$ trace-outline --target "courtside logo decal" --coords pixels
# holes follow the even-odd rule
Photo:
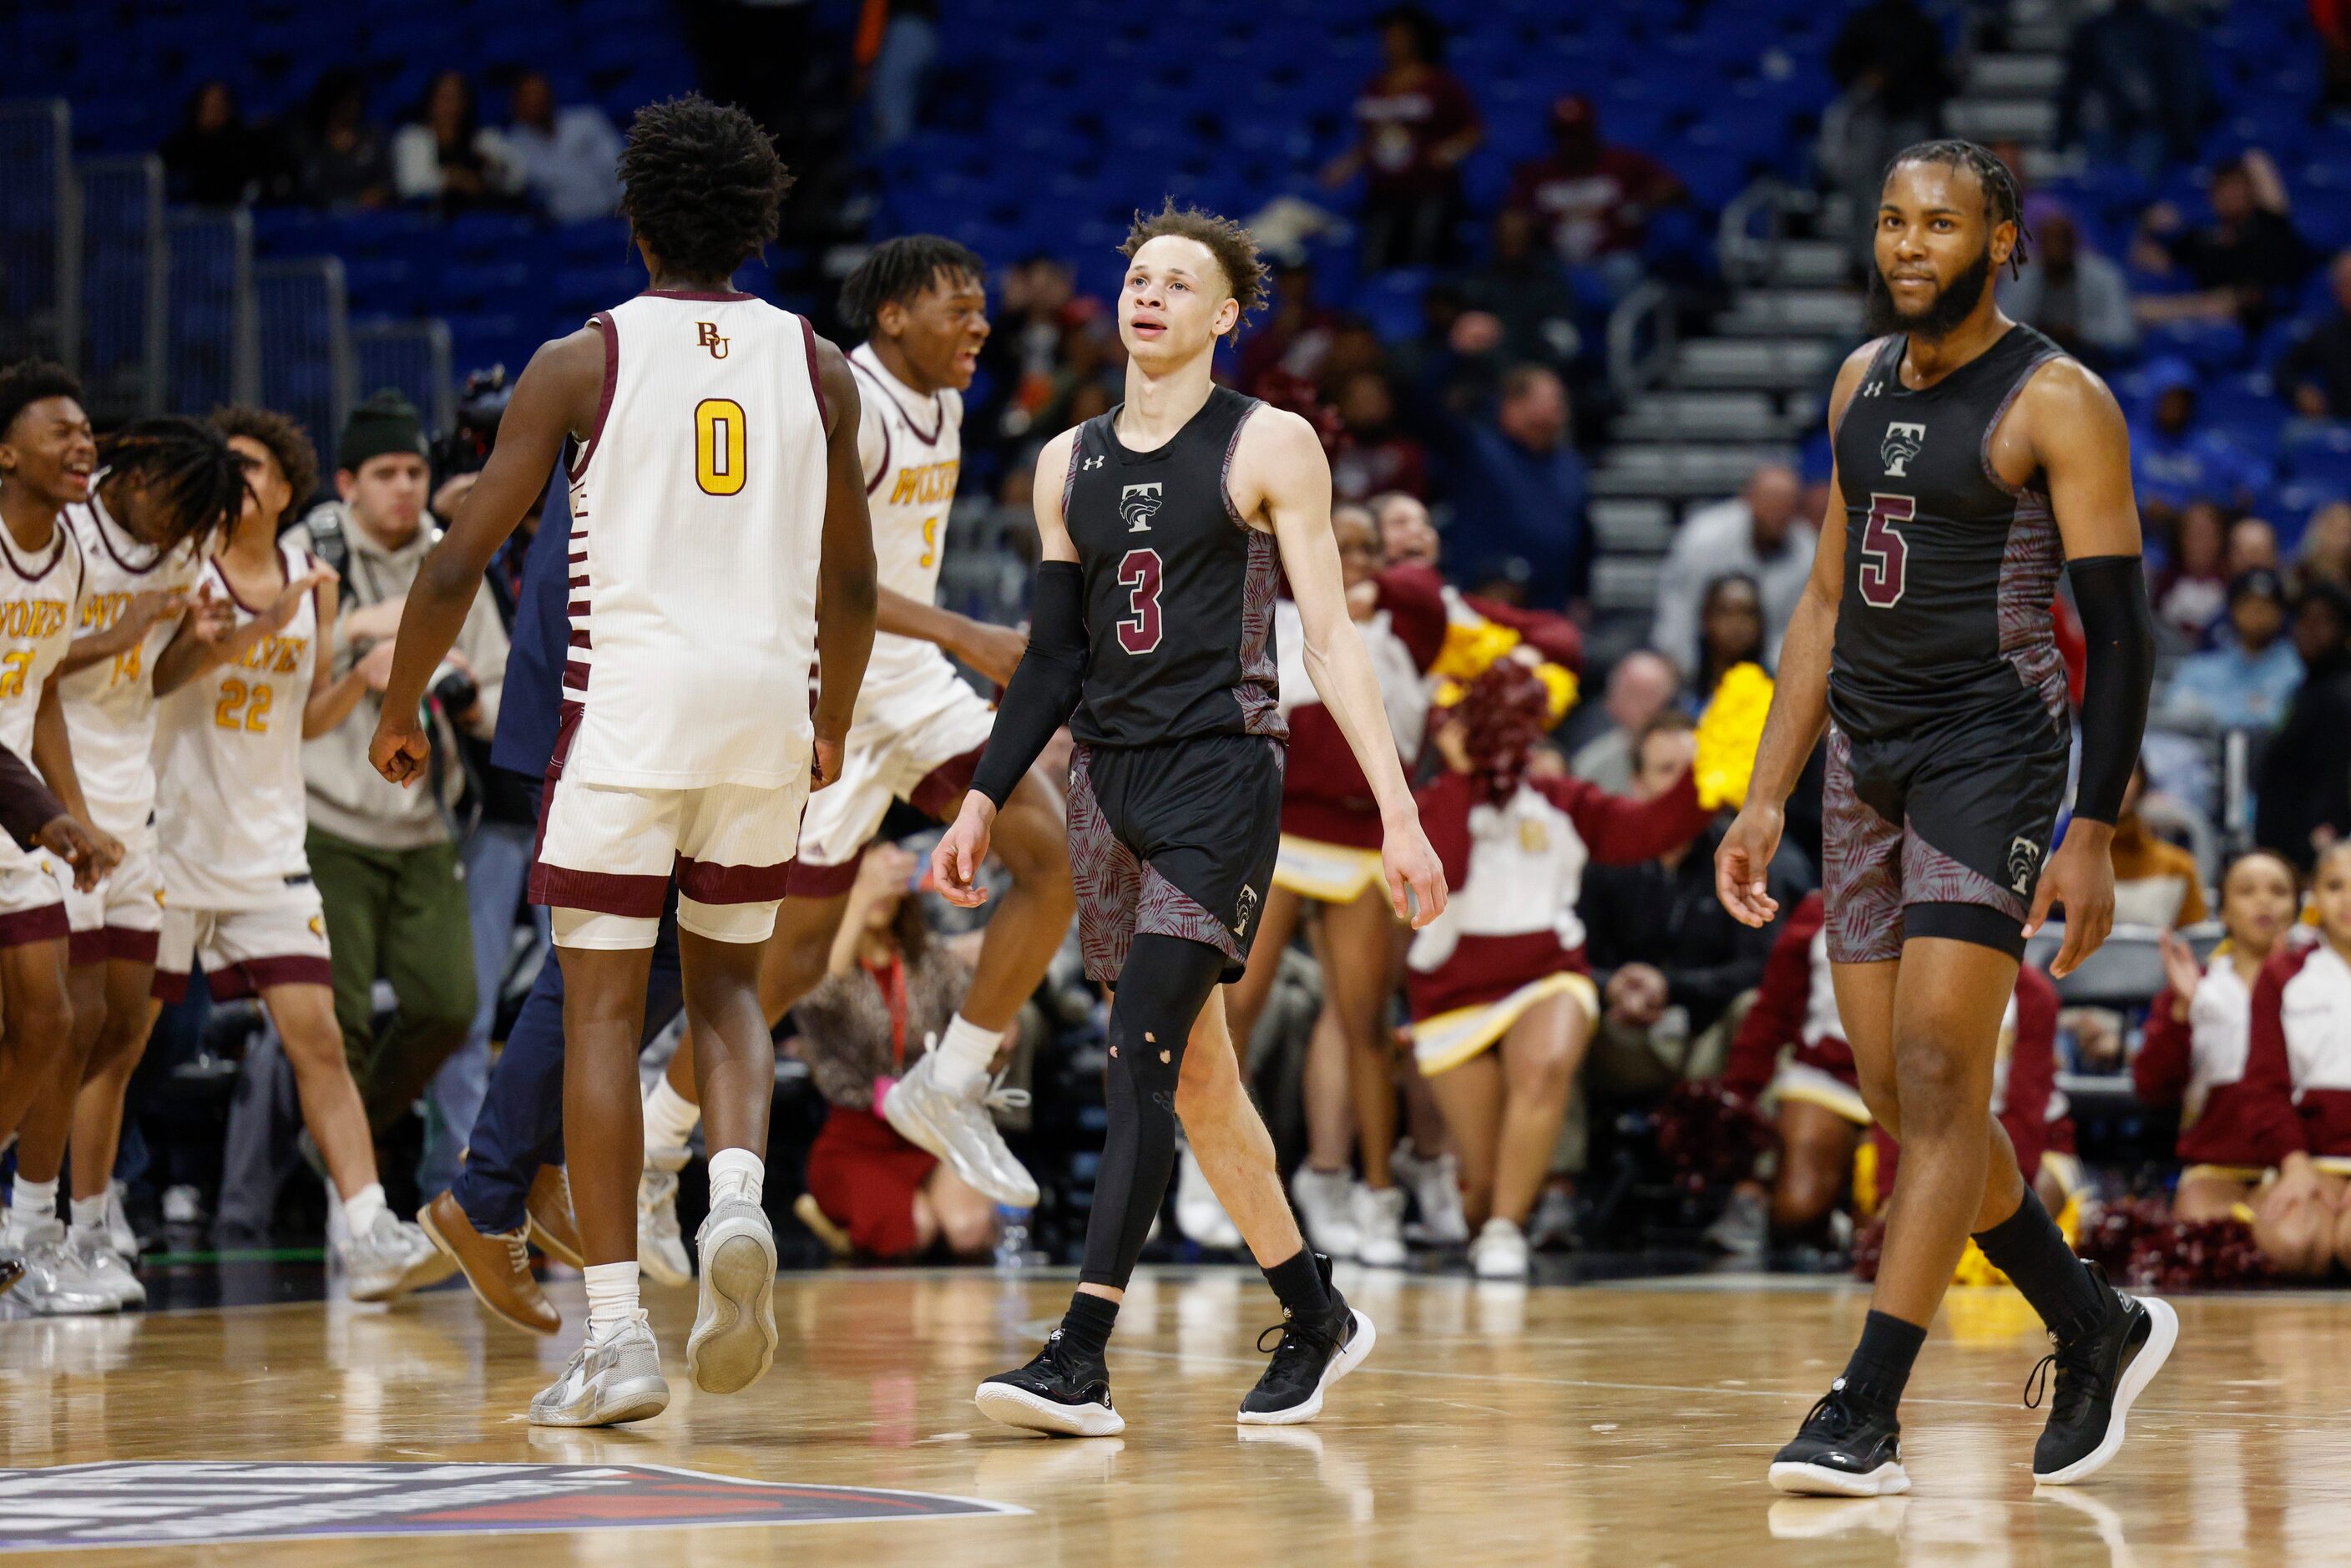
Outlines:
[[[107,1462],[39,1469],[0,1469],[0,1552],[365,1536],[484,1534],[700,1526],[783,1525],[1026,1513],[1025,1509],[977,1500],[917,1492],[747,1480],[664,1466],[455,1463]]]

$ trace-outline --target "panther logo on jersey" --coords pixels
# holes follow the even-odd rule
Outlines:
[[[729,340],[719,334],[716,323],[698,320],[695,324],[697,330],[697,346],[706,349],[715,360],[724,360],[728,354]]]
[[[2027,838],[2020,836],[2013,840],[2009,852],[2007,868],[2012,892],[2021,897],[2026,896],[2032,888],[2042,854],[2041,847]]]
[[[1907,465],[1921,453],[1926,427],[1922,423],[1889,423],[1881,444],[1881,458],[1887,477],[1907,477]]]
[[[1123,487],[1119,515],[1127,522],[1129,533],[1150,531],[1150,519],[1155,516],[1162,505],[1162,484],[1156,482],[1126,485]]]

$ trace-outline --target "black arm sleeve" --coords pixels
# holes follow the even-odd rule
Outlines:
[[[2134,555],[2088,558],[2069,562],[2068,570],[2087,643],[2085,693],[2081,714],[2082,752],[2074,816],[2109,824],[2116,821],[2145,732],[2155,660],[2155,637],[2140,557]]]
[[[971,785],[1000,809],[1060,727],[1069,719],[1080,701],[1090,651],[1083,614],[1082,570],[1076,562],[1048,560],[1039,566],[1028,646],[999,705],[994,728]]]

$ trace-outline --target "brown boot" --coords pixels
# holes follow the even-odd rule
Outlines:
[[[552,1335],[560,1327],[560,1317],[530,1271],[523,1231],[503,1235],[479,1233],[449,1191],[444,1190],[419,1213],[418,1222],[423,1230],[464,1274],[478,1301],[496,1316],[520,1329]]]
[[[526,1199],[528,1239],[550,1258],[573,1269],[584,1268],[584,1260],[566,1172],[561,1166],[541,1166]]]

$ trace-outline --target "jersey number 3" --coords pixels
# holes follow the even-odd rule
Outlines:
[[[1120,561],[1116,580],[1129,591],[1129,616],[1119,621],[1115,626],[1121,646],[1132,655],[1151,653],[1160,643],[1163,629],[1160,601],[1163,561],[1155,549],[1144,548],[1130,550]]]
[[[729,399],[704,399],[695,407],[696,476],[699,487],[706,494],[728,497],[740,492],[745,486],[746,416],[740,404]]]
[[[1915,514],[1915,497],[1874,492],[1862,541],[1858,585],[1864,601],[1873,608],[1891,608],[1900,601],[1906,587],[1907,545],[1894,523],[1909,521]]]

